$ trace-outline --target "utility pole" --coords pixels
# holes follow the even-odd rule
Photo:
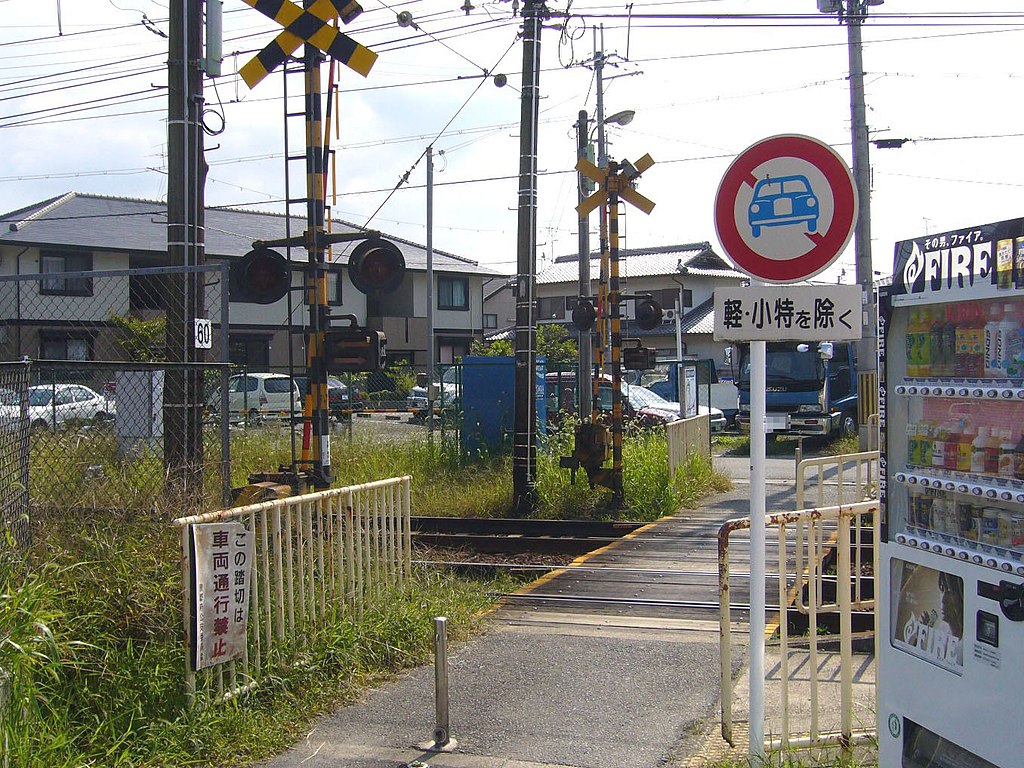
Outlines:
[[[547,16],[547,9],[542,0],[526,0],[522,9],[523,27],[523,77],[521,103],[519,192],[518,197],[516,314],[515,349],[513,466],[513,503],[515,514],[524,517],[533,511],[535,499],[536,451],[536,351],[534,321],[536,258],[537,146],[539,102],[540,38],[543,17]]]
[[[201,68],[203,0],[173,0],[169,7],[168,118],[168,168],[167,247],[170,264],[186,267],[200,266],[205,263],[204,238],[204,190],[206,170],[200,121],[203,101],[203,85]],[[194,319],[204,313],[203,274],[192,271],[169,275],[165,337],[167,357],[171,364],[165,372],[163,418],[164,448],[169,487],[182,504],[198,503],[201,494],[203,454],[201,407],[202,403],[201,374],[194,364],[203,358],[192,342]]]
[[[868,7],[883,5],[883,0],[817,0],[819,12],[838,15],[839,21],[847,26],[850,93],[851,127],[853,155],[852,171],[859,200],[858,216],[854,236],[856,267],[856,280],[862,290],[862,337],[857,349],[858,365],[859,441],[862,451],[870,447],[868,417],[878,413],[877,326],[877,310],[874,289],[874,274],[871,250],[871,225],[869,148],[864,89],[864,74],[862,54],[862,26],[867,16]]]
[[[582,416],[588,414],[592,411],[593,349],[592,331],[588,329],[579,331],[578,346],[579,352],[578,379],[578,387],[580,403],[579,412]],[[578,292],[580,300],[591,295],[589,228],[589,216],[584,214],[578,214],[578,246],[579,268]],[[587,149],[589,142],[589,122],[587,110],[581,110],[578,115],[577,130],[577,160],[587,159]],[[581,173],[577,173],[578,189],[578,203],[582,203],[588,194],[585,184],[585,176]]]
[[[862,25],[867,13],[867,5],[879,5],[881,0],[847,0],[847,21],[853,152],[853,174],[859,198],[858,218],[855,231],[856,279],[863,292],[862,335],[858,351],[859,442],[862,450],[869,448],[868,416],[878,413],[877,391],[877,311],[875,298],[871,243],[870,173],[869,148],[864,89],[864,73],[862,55]]]
[[[434,306],[433,247],[433,145],[427,147],[427,157],[426,174],[427,180],[426,203],[426,258],[427,306],[426,310],[427,324],[427,412],[428,434],[432,438],[435,424],[434,419],[434,391],[436,351],[435,347]]]

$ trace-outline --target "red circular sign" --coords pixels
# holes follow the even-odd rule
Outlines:
[[[806,279],[820,273],[835,261],[849,242],[857,220],[858,200],[852,174],[844,161],[830,146],[810,137],[799,135],[780,135],[761,140],[740,154],[732,163],[720,183],[715,202],[715,225],[722,247],[739,270],[755,279],[772,283],[787,283]]]

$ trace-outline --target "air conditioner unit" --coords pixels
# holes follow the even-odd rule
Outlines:
[[[665,308],[664,311],[664,315],[663,320],[667,323],[675,323],[677,319],[677,313],[676,309],[672,308]]]

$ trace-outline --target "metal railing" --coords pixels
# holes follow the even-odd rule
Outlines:
[[[851,556],[851,524],[870,519],[876,543],[879,529],[878,501],[871,500],[854,503],[768,515],[764,518],[766,527],[776,529],[778,552],[778,597],[780,609],[778,628],[779,683],[777,736],[767,740],[766,749],[826,746],[836,743],[848,749],[852,744],[873,738],[874,730],[854,731],[852,632],[852,596],[862,575],[860,564],[855,569]],[[818,607],[822,602],[822,575],[820,567],[807,575],[799,567],[791,577],[789,547],[808,550],[792,560],[816,564],[821,562],[823,551],[819,546],[823,527],[835,532],[836,566],[836,612],[839,618],[840,704],[838,730],[822,730],[819,714],[820,689],[825,683],[819,658],[820,646],[836,639],[819,635]],[[732,533],[750,528],[750,518],[729,520],[719,530],[720,640],[723,739],[733,744],[733,707],[734,692],[731,655],[729,538]],[[808,676],[809,713],[806,732],[794,733],[790,715],[791,657],[798,653],[791,646],[786,608],[803,588],[805,581],[812,598],[806,602],[809,616],[806,661],[799,666]],[[788,538],[791,530],[799,530],[800,525],[806,529],[806,535]],[[878,546],[873,559],[876,573]]]
[[[840,505],[875,500],[878,496],[879,458],[878,451],[803,459],[797,466],[796,483],[797,509],[808,508],[806,493],[808,482],[813,484],[813,503],[817,508],[835,504]],[[813,611],[820,613],[835,612],[840,609],[836,601],[824,602],[820,586],[823,578],[822,565],[825,556],[832,548],[836,535],[834,526],[823,525],[807,526],[798,520],[795,527],[796,543],[795,574],[804,574],[808,583],[816,587],[808,593],[814,597]],[[877,572],[877,521],[872,520],[868,528],[875,531],[871,536],[866,535],[864,526],[859,524],[850,531],[851,560],[857,573],[863,573],[869,563],[872,567],[872,576]],[[873,589],[866,595],[865,585],[872,582],[857,578],[853,583],[854,591],[851,606],[852,610],[875,610],[875,597]],[[798,590],[791,604],[803,613],[808,614],[813,610],[804,598],[803,590]]]
[[[280,664],[293,662],[320,633],[348,615],[358,615],[393,586],[408,583],[411,576],[411,478],[407,476],[275,500],[178,519],[173,522],[181,529],[183,573],[183,620],[186,643],[186,695],[191,704],[200,696],[214,700],[231,699],[253,688]],[[239,521],[254,535],[255,555],[251,579],[245,653],[240,660],[197,671],[188,650],[193,639],[191,577],[193,567],[189,535],[189,525],[225,521]]]

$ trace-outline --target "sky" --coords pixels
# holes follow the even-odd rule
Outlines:
[[[624,217],[622,247],[638,248],[707,241],[722,255],[712,209],[721,179],[736,156],[763,137],[798,133],[822,140],[851,163],[847,30],[810,0],[685,0],[625,3],[552,1],[542,35],[538,153],[537,252],[539,267],[577,249],[576,121],[580,109],[596,114],[595,45],[604,50],[604,114],[630,109],[636,114],[628,126],[608,126],[608,154],[618,161],[650,154],[656,163],[638,179],[637,190],[656,204],[650,216],[631,208]],[[363,1],[365,12],[343,31],[379,55],[367,78],[339,66],[336,150],[332,216],[425,244],[427,146],[434,155],[433,245],[509,275],[516,272],[519,140],[523,48],[516,2],[475,0],[467,14],[457,0]],[[899,149],[870,148],[873,270],[890,275],[895,241],[1024,215],[1024,62],[1024,11],[1013,1],[888,0],[871,8],[862,29],[869,139],[908,139]],[[167,16],[169,0],[0,0],[0,211],[9,211],[70,191],[166,201]],[[280,28],[241,0],[224,0],[223,75],[206,81],[207,204],[283,211],[285,169],[283,76],[274,72],[251,90],[235,74]],[[853,241],[822,279],[855,283]],[[288,123],[293,152],[301,149],[301,121]],[[302,178],[301,164],[292,163],[293,196]],[[293,97],[301,92],[301,77],[287,83]],[[411,13],[413,25],[398,26],[399,12]]]

